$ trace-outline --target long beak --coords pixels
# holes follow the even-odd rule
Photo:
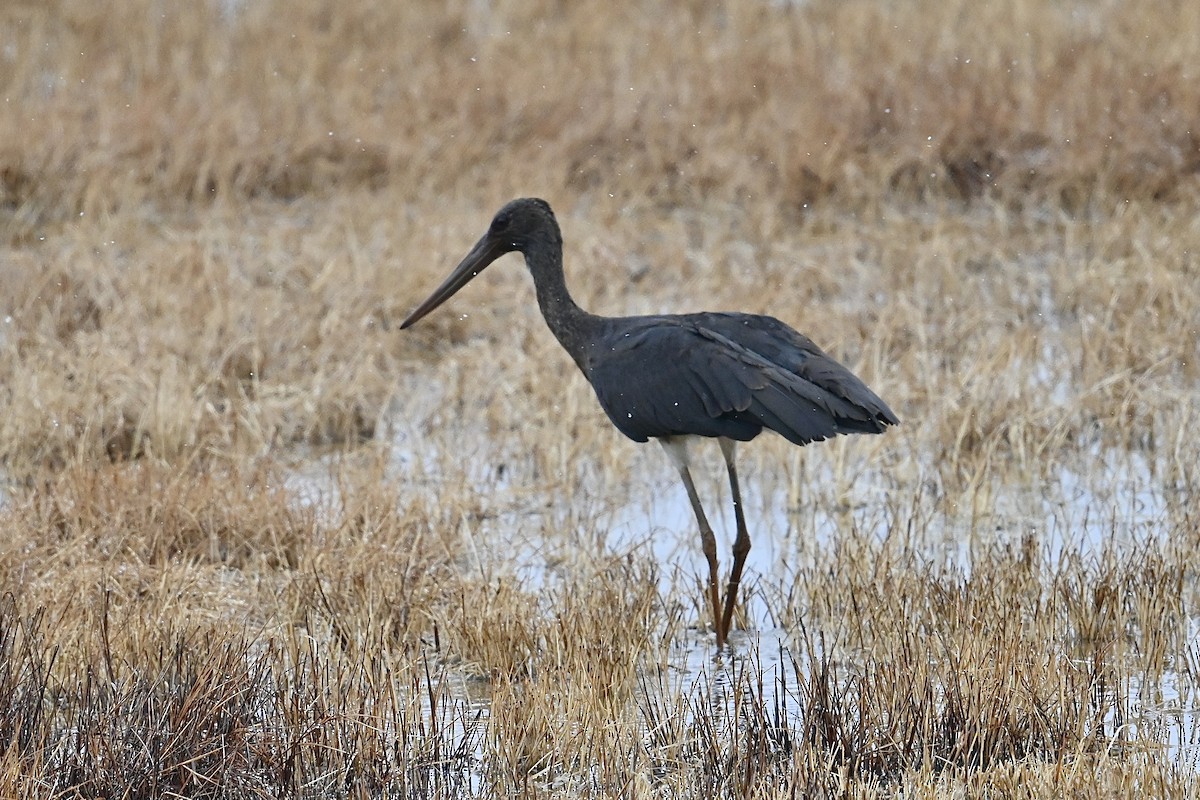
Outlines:
[[[490,264],[510,250],[502,239],[493,239],[485,234],[443,283],[401,323],[400,328],[404,329],[409,327],[431,312],[447,300]]]

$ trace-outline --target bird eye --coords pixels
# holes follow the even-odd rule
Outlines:
[[[510,220],[510,214],[498,214],[493,220],[491,227],[493,232],[502,232],[509,226]]]

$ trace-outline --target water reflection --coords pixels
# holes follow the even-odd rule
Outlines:
[[[746,629],[732,634],[730,651],[717,655],[707,631],[683,625],[658,663],[642,667],[643,701],[648,717],[661,712],[665,698],[686,699],[689,718],[726,721],[750,687],[759,693],[756,701],[781,710],[784,724],[800,725],[797,685],[816,656],[812,642],[798,640],[801,632],[777,627],[781,601],[804,575],[812,575],[832,546],[849,539],[881,543],[893,536],[925,563],[968,580],[974,565],[1002,548],[1035,547],[1042,569],[1056,570],[1069,558],[1087,560],[1163,541],[1193,499],[1161,479],[1164,469],[1142,453],[1096,447],[1075,466],[1057,465],[1028,480],[975,487],[975,496],[952,501],[937,488],[933,470],[902,492],[887,492],[888,476],[862,458],[850,463],[845,453],[804,455],[785,472],[768,456],[746,459],[743,478],[747,519],[753,538],[744,587]],[[468,493],[482,509],[461,531],[481,576],[515,576],[529,591],[550,590],[615,554],[633,553],[657,564],[660,595],[700,598],[707,571],[690,505],[666,458],[654,448],[633,448],[623,474],[596,486],[597,466],[583,463],[579,480],[539,475],[529,454],[496,451],[487,436],[459,425],[438,433],[448,438],[432,456],[415,452],[407,443],[418,440],[412,431],[398,433],[393,445],[389,478],[415,491]],[[1197,620],[1190,620],[1190,649],[1162,676],[1127,675],[1103,721],[1112,741],[1155,742],[1174,763],[1200,769],[1200,700],[1194,678],[1200,671]],[[720,459],[715,450],[710,471],[698,471],[697,482],[717,535],[723,566],[727,567],[734,522]],[[288,484],[298,501],[338,513],[337,462],[317,459],[291,475]],[[450,680],[444,690],[483,725],[489,699],[463,680]],[[475,727],[464,725],[462,736],[474,735]],[[693,608],[696,620],[706,619],[701,608]]]

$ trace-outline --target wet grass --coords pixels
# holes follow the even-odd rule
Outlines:
[[[115,9],[62,0],[0,10],[0,84],[10,113],[0,117],[0,456],[7,482],[0,523],[0,795],[30,797],[723,797],[1194,796],[1197,766],[1200,594],[1197,419],[1200,376],[1199,12],[1190,4],[1066,3],[775,3],[576,6],[546,3],[126,3]],[[585,308],[610,314],[716,309],[770,312],[801,329],[863,376],[904,421],[888,434],[797,449],[768,437],[741,451],[755,555],[732,651],[716,655],[707,626],[697,536],[661,510],[682,493],[661,453],[621,440],[538,317],[527,276],[505,261],[411,332],[395,326],[461,257],[502,201],[528,193],[551,200],[565,230],[569,284]],[[716,453],[697,479],[711,508],[727,500]]]

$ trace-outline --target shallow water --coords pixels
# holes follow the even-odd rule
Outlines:
[[[1032,538],[1045,568],[1056,569],[1065,558],[1091,559],[1156,542],[1171,528],[1171,518],[1191,500],[1159,477],[1164,469],[1141,453],[1094,446],[1073,465],[1059,464],[1023,481],[988,486],[982,495],[956,505],[934,488],[906,492],[917,499],[904,509],[889,507],[887,476],[847,444],[843,450],[808,448],[786,464],[772,463],[779,449],[757,454],[753,444],[741,449],[741,478],[747,521],[753,540],[743,585],[748,630],[733,633],[729,652],[717,658],[710,634],[689,626],[671,646],[668,662],[644,677],[645,686],[706,705],[714,720],[728,712],[749,668],[779,709],[798,709],[796,698],[786,696],[797,677],[791,632],[777,627],[765,587],[787,587],[815,568],[817,558],[841,537],[851,535],[881,541],[906,521],[921,520],[904,531],[922,559],[967,577],[976,559],[996,547],[1017,547]],[[630,454],[622,480],[591,491],[587,481],[571,496],[554,494],[561,476],[536,476],[526,454],[508,453],[468,422],[437,429],[438,445],[401,420],[391,446],[390,478],[417,491],[468,486],[485,513],[461,531],[481,575],[514,575],[529,589],[550,588],[572,571],[617,553],[642,553],[659,566],[660,594],[699,593],[708,575],[694,516],[674,469],[659,448],[624,444]],[[1131,676],[1120,697],[1129,699],[1104,719],[1115,747],[1126,741],[1163,747],[1172,762],[1200,769],[1200,697],[1192,678],[1200,664],[1154,677]],[[714,444],[696,471],[698,487],[717,535],[722,570],[727,569],[734,520],[721,458]],[[300,502],[337,509],[336,464],[318,461],[289,477],[288,486]],[[464,710],[461,737],[474,737],[486,719],[487,687],[458,677],[447,683],[447,694]],[[1197,620],[1192,620],[1192,642],[1200,638]]]

